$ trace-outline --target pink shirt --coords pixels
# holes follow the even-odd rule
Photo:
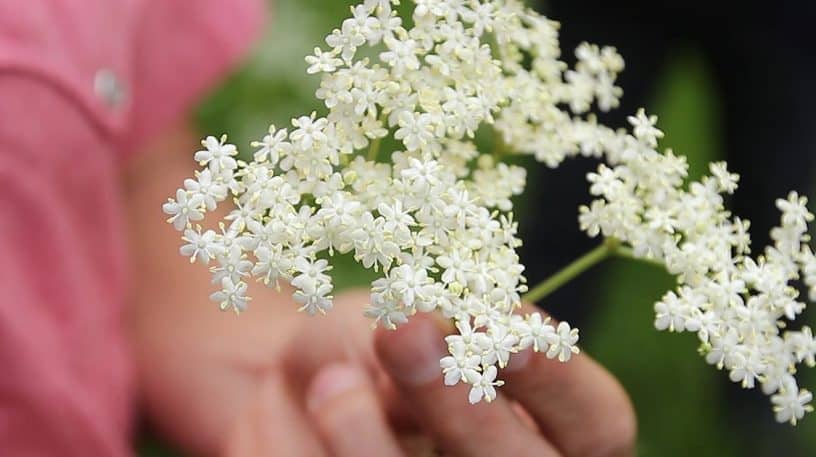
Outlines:
[[[131,454],[129,435],[132,418],[133,380],[120,322],[126,279],[119,172],[124,157],[189,110],[193,103],[228,71],[247,46],[263,18],[260,0],[26,0],[0,0],[0,456],[125,456]]]

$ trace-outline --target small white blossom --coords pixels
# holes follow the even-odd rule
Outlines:
[[[812,394],[808,391],[803,389],[799,390],[798,386],[793,382],[789,382],[776,394],[771,397],[776,417],[777,422],[789,422],[794,425],[803,418],[806,412],[812,412],[813,408],[810,404],[812,400]]]
[[[481,356],[473,354],[468,351],[468,345],[462,344],[452,344],[449,346],[450,356],[443,357],[440,361],[440,366],[443,371],[445,385],[451,386],[463,381],[476,378],[481,367]]]
[[[489,403],[496,398],[497,394],[495,387],[503,385],[504,382],[496,379],[498,371],[496,367],[492,365],[486,368],[483,373],[472,373],[468,381],[472,386],[470,390],[468,399],[471,404],[477,403],[483,399]]]
[[[342,60],[336,57],[338,55],[334,52],[326,53],[316,46],[314,49],[314,55],[304,58],[309,65],[307,72],[308,74],[312,74],[321,72],[330,73],[334,71],[343,64]]]
[[[561,321],[556,329],[556,333],[549,337],[549,348],[546,353],[547,357],[552,358],[558,358],[559,361],[564,362],[568,361],[572,355],[580,352],[576,344],[578,340],[578,329],[574,329],[570,328],[569,324]]]
[[[629,116],[628,119],[629,123],[634,127],[634,136],[651,147],[656,147],[658,139],[663,137],[663,132],[656,128],[657,116],[647,116],[642,108],[638,111],[636,116]]]
[[[311,149],[315,143],[321,144],[327,142],[327,137],[324,130],[328,126],[326,118],[315,119],[316,113],[313,112],[310,116],[303,116],[292,120],[292,124],[297,128],[290,134],[290,139],[301,148],[305,150]]]
[[[175,229],[180,231],[185,229],[191,222],[203,220],[204,216],[204,197],[199,194],[191,195],[183,189],[177,190],[175,200],[171,199],[161,207],[165,213],[171,216],[166,222],[172,223]]]
[[[207,230],[202,234],[200,226],[196,230],[186,229],[182,238],[187,243],[180,248],[180,254],[190,258],[191,263],[199,260],[206,265],[211,259],[223,253],[223,248],[217,239],[217,234],[211,230]]]
[[[235,282],[229,277],[224,277],[221,282],[222,289],[214,293],[210,296],[211,300],[218,302],[221,310],[233,309],[236,313],[240,313],[246,309],[249,298],[246,296],[247,284],[241,281]]]
[[[234,170],[238,164],[234,156],[238,154],[236,146],[226,143],[226,134],[219,139],[209,135],[201,144],[206,148],[195,153],[194,159],[203,166],[207,165],[213,174],[218,175],[223,171]]]

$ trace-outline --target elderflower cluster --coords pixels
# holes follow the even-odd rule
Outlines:
[[[739,176],[728,172],[725,162],[711,163],[709,175],[697,182],[686,183],[687,165],[684,157],[675,155],[670,151],[660,155],[655,149],[662,132],[655,127],[656,117],[647,117],[642,110],[628,119],[633,127],[632,135],[596,125],[592,132],[593,144],[599,144],[607,164],[601,164],[596,173],[589,173],[590,193],[598,198],[589,205],[580,208],[579,225],[592,237],[599,235],[624,242],[635,257],[657,260],[679,279],[677,290],[668,292],[655,306],[657,330],[696,332],[701,342],[701,352],[708,363],[728,371],[730,379],[752,389],[758,384],[766,395],[770,394],[777,420],[794,424],[812,409],[810,392],[799,388],[794,376],[797,364],[815,365],[816,341],[809,327],[787,331],[788,326],[805,308],[805,303],[797,300],[799,292],[791,282],[801,279],[808,288],[811,301],[816,297],[816,258],[808,245],[808,224],[814,217],[806,208],[807,199],[794,192],[776,202],[782,214],[780,225],[770,232],[774,243],[756,258],[751,257],[749,222],[733,216],[724,207],[724,195],[735,192]]]
[[[684,158],[655,151],[661,133],[642,111],[631,119],[632,133],[600,126],[589,110],[615,108],[623,91],[614,84],[624,62],[613,48],[583,44],[576,50],[577,64],[571,69],[559,59],[558,24],[525,7],[521,0],[415,0],[409,29],[395,10],[396,0],[367,0],[351,8],[352,15],[326,37],[327,49],[316,48],[307,58],[307,73],[321,75],[316,97],[323,101],[327,114],[296,117],[289,128],[272,127],[255,148],[252,162],[239,161],[236,146],[209,136],[194,157],[203,166],[164,207],[170,222],[183,233],[182,255],[210,266],[218,290],[210,296],[225,310],[245,311],[247,282],[254,279],[271,286],[288,282],[301,312],[326,313],[332,306],[331,256],[350,252],[361,266],[381,273],[373,283],[365,314],[384,327],[395,328],[415,313],[437,311],[454,321],[458,332],[446,338],[449,354],[440,361],[446,384],[469,383],[471,402],[495,399],[499,368],[505,368],[515,353],[529,348],[565,362],[577,351],[578,331],[563,321],[556,325],[540,314],[517,314],[527,284],[516,250],[519,245],[512,200],[525,186],[525,169],[502,162],[507,154],[528,154],[552,168],[576,154],[604,159],[597,173],[590,174],[591,192],[599,198],[580,210],[580,225],[591,236],[613,237],[632,249],[636,256],[663,261],[681,284],[656,305],[658,329],[698,331],[708,362],[729,370],[731,378],[749,388],[758,383],[771,396],[780,421],[797,422],[809,408],[810,394],[797,386],[792,367],[803,361],[812,366],[816,347],[810,328],[782,333],[785,319],[792,319],[805,308],[788,282],[801,277],[816,298],[816,256],[805,246],[807,222],[812,219],[798,195],[779,202],[783,222],[772,234],[776,244],[755,260],[749,257],[748,222],[733,217],[724,209],[722,194],[735,191],[737,179],[722,163],[712,164],[712,175],[685,188],[686,164]],[[222,201],[233,203],[219,230],[203,230],[198,223]],[[474,141],[477,130],[492,129],[495,146],[491,152],[479,151]],[[378,152],[388,142],[400,145],[394,150]]]

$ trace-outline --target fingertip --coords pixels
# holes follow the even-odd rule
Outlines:
[[[306,405],[331,455],[340,457],[361,455],[396,456],[400,455],[399,447],[388,425],[380,404],[363,368],[347,363],[332,363],[319,371],[312,380],[307,390]]]
[[[327,402],[357,388],[365,386],[365,375],[362,370],[350,364],[334,363],[323,368],[317,373],[308,387],[306,399],[307,408],[312,412],[316,411]]]
[[[395,381],[400,384],[416,386],[428,383],[441,376],[439,361],[446,353],[443,337],[435,322],[429,316],[419,315],[411,318],[409,322],[393,330],[379,329],[375,336],[375,346],[378,357],[383,366]]]
[[[505,370],[506,393],[524,406],[544,433],[567,455],[627,456],[632,454],[637,433],[637,421],[631,401],[620,383],[598,363],[585,354],[576,355],[567,363],[551,359],[540,353],[532,353],[526,365],[520,368]]]

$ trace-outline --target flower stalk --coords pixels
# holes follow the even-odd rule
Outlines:
[[[612,256],[625,259],[635,260],[656,267],[665,268],[664,264],[658,260],[636,256],[630,247],[622,245],[620,241],[614,238],[606,238],[603,243],[575,260],[548,278],[538,284],[523,296],[522,300],[526,302],[536,302],[542,300],[592,267]]]
[[[521,299],[526,302],[536,302],[541,300],[548,296],[555,291],[581,274],[615,253],[620,248],[620,242],[613,238],[606,238],[604,242],[575,260],[527,292]]]
[[[368,161],[376,161],[377,157],[378,157],[381,144],[381,138],[376,138],[371,141],[369,149],[367,153],[367,157],[366,157]]]

